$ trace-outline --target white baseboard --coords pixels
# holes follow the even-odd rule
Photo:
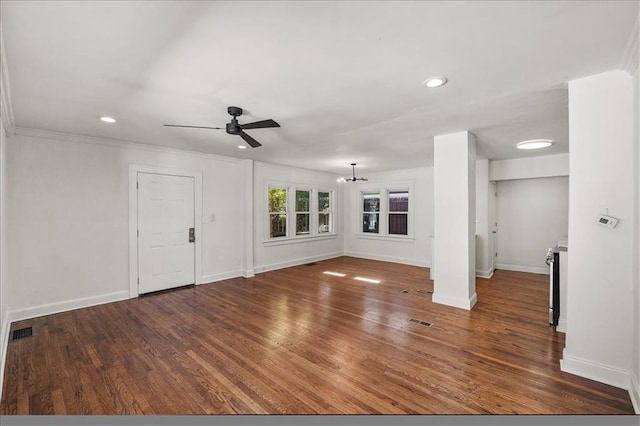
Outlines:
[[[434,291],[432,298],[432,302],[467,310],[471,310],[477,302],[477,294],[475,293],[468,299],[449,296]]]
[[[640,380],[632,372],[631,377],[631,385],[629,390],[630,398],[632,402],[634,408],[635,414],[640,414]]]
[[[254,267],[254,272],[259,273],[271,271],[294,266],[298,266],[304,264],[312,262],[321,261],[343,256],[345,254],[341,252],[335,252],[321,255],[311,256],[272,264],[257,266]]]
[[[68,301],[42,305],[13,311],[9,311],[9,322],[19,321],[62,312],[113,302],[129,299],[129,290],[113,293],[76,299]]]
[[[431,266],[430,262],[404,258],[391,256],[382,255],[365,253],[355,252],[345,252],[343,256],[347,256],[372,260],[383,261],[423,267],[429,267]]]
[[[10,324],[8,312],[6,312],[2,319],[0,331],[0,391],[0,397],[2,393],[4,381],[4,375],[9,336]]]
[[[566,319],[561,315],[558,321],[558,325],[556,327],[556,331],[559,332],[566,333]]]
[[[233,278],[242,277],[243,275],[242,271],[234,271],[230,272],[222,273],[201,276],[201,284],[207,284],[215,282]]]
[[[563,357],[560,361],[560,365],[561,371],[573,374],[593,380],[623,389],[629,390],[631,383],[631,375],[629,371],[572,356],[567,353],[566,347],[563,352]]]
[[[539,274],[544,274],[549,275],[550,271],[549,267],[541,267],[521,265],[517,265],[498,263],[496,269],[507,270],[512,271],[532,273]]]
[[[494,270],[494,268],[490,268],[490,269],[484,271],[478,270],[476,270],[476,277],[482,278],[489,279],[493,276]]]

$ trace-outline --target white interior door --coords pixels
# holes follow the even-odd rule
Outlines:
[[[195,244],[190,239],[190,229],[194,229],[194,179],[190,177],[145,173],[138,173],[138,293],[142,294],[195,283]]]

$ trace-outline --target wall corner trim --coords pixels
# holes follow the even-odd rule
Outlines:
[[[620,67],[623,70],[627,71],[630,75],[634,75],[638,68],[640,60],[640,53],[639,48],[640,40],[640,15],[636,20],[624,50]]]
[[[631,372],[629,371],[573,356],[565,348],[563,352],[563,357],[560,361],[560,367],[562,371],[593,380],[629,391],[631,386]]]
[[[2,31],[0,26],[0,115],[5,128],[8,133],[15,133],[15,123],[11,99],[9,75],[5,51],[4,41]]]

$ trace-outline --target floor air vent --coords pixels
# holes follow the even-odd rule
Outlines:
[[[413,322],[424,326],[431,327],[432,324],[428,322],[411,318],[411,319],[408,320],[411,322]]]
[[[25,327],[27,328],[23,328],[14,330],[10,333],[10,337],[9,342],[21,339],[28,337],[34,336],[35,334],[33,327]]]

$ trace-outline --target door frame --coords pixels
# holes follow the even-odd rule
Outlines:
[[[202,182],[202,170],[190,170],[135,164],[129,164],[129,297],[134,298],[138,297],[138,275],[139,271],[138,264],[138,243],[137,232],[138,210],[137,181],[138,173],[144,173],[174,176],[190,177],[194,179],[194,222],[196,239],[195,244],[195,263],[194,268],[195,284],[198,285],[202,283]]]

